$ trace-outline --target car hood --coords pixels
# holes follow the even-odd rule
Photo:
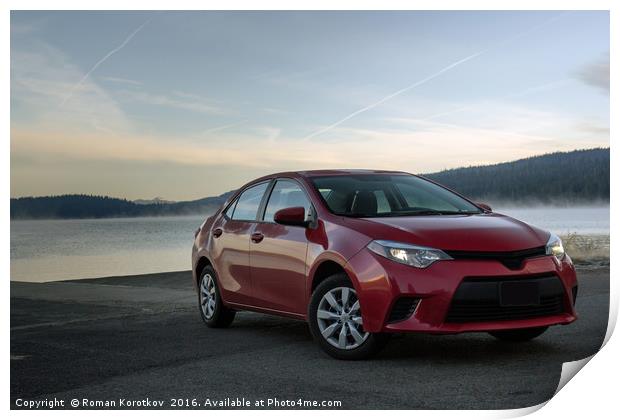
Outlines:
[[[343,218],[348,226],[374,239],[393,240],[446,250],[473,251],[514,251],[539,247],[545,245],[549,237],[549,233],[507,216],[496,213],[463,215],[424,216],[369,218]]]

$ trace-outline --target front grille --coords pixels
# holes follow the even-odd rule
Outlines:
[[[496,277],[466,278],[460,285],[455,293],[446,318],[446,322],[455,323],[513,320],[526,319],[548,316],[557,315],[565,312],[564,303],[564,289],[559,278],[552,275],[535,277]],[[500,283],[507,281],[524,281],[534,281],[538,283],[540,298],[539,304],[523,306],[501,306],[500,301]]]
[[[414,312],[420,300],[421,299],[410,297],[404,297],[398,299],[395,303],[388,319],[388,323],[393,323],[401,321],[409,318]]]
[[[516,251],[502,252],[472,251],[445,251],[449,256],[456,260],[493,260],[498,261],[511,270],[515,270],[521,268],[525,259],[546,255],[546,249],[544,245],[540,247]]]

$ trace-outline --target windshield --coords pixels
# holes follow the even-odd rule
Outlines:
[[[330,211],[338,215],[353,217],[386,217],[459,214],[476,214],[482,212],[475,205],[446,189],[426,180],[410,175],[361,174],[361,175],[328,176],[314,177],[311,181],[322,196]]]

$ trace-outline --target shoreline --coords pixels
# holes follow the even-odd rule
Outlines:
[[[107,220],[156,218],[179,218],[208,217],[218,210],[219,206],[208,209],[202,209],[198,211],[183,212],[166,214],[145,214],[141,215],[121,214],[103,216],[99,217],[95,216],[77,217],[10,217],[10,222],[28,222],[39,221],[43,222],[64,221],[88,221]],[[512,211],[532,210],[535,211],[547,209],[575,210],[580,209],[598,209],[603,208],[610,209],[610,202],[597,202],[569,203],[561,202],[541,203],[540,201],[526,202],[511,202],[491,201],[489,205],[493,208],[494,213],[504,214],[509,216]]]
[[[191,270],[173,270],[151,273],[146,273],[122,275],[114,275],[98,277],[90,277],[71,279],[36,281],[10,280],[10,284],[29,284],[38,285],[71,283],[80,284],[102,284],[117,285],[136,286],[151,285],[154,283],[159,283],[163,284],[167,287],[173,286],[176,279],[183,278],[190,279],[185,283],[191,287]],[[602,274],[609,274],[610,268],[610,260],[598,261],[589,264],[574,264],[579,277],[580,272],[585,272],[589,275],[595,272]],[[172,287],[177,289],[178,286]]]
[[[25,218],[19,217],[15,218],[11,217],[9,222],[43,222],[66,221],[97,221],[108,220],[131,219],[185,218],[202,217],[207,218],[219,209],[216,208],[206,212],[168,214],[162,214],[140,215],[135,216],[129,215],[116,215],[101,217],[77,217],[63,218],[59,217],[53,218]],[[564,209],[580,209],[603,208],[610,208],[610,202],[590,205],[585,203],[581,204],[568,205],[559,203],[545,204],[536,203],[531,205],[520,203],[516,203],[496,204],[492,206],[494,213],[504,214],[510,216],[510,212],[514,210]]]

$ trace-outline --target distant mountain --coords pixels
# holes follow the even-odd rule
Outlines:
[[[132,201],[136,204],[142,205],[155,204],[172,204],[176,201],[166,200],[160,197],[156,197],[152,199],[137,199]]]
[[[426,175],[425,176],[455,190],[471,199],[498,203],[530,204],[534,203],[549,204],[576,203],[609,202],[610,192],[610,148],[599,148],[567,152],[558,152],[499,164],[452,169]]]
[[[492,205],[508,203],[521,204],[530,204],[534,203],[549,204],[608,202],[610,194],[610,149],[594,149],[555,153],[499,164],[453,169],[425,175],[429,178],[449,187],[472,199],[486,202]],[[80,195],[67,195],[44,197],[28,197],[11,199],[11,219],[95,218],[208,214],[219,208],[233,192],[231,191],[221,195],[192,201],[170,202],[165,201],[140,204],[127,200],[102,196]]]

